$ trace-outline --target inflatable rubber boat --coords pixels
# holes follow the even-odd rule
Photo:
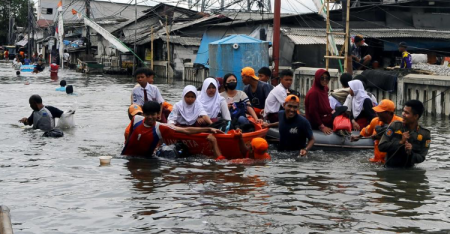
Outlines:
[[[23,73],[31,73],[33,72],[35,67],[37,66],[35,65],[22,65],[20,68],[20,72]]]
[[[189,149],[189,154],[199,154],[209,156],[213,156],[213,152],[210,144],[207,139],[208,133],[193,134],[189,135],[179,133],[175,133],[170,136],[163,139],[164,143],[168,145],[175,144],[180,141]],[[241,154],[239,148],[239,138],[235,134],[235,130],[231,130],[226,134],[215,134],[218,144],[223,156],[224,156],[228,159],[244,158],[246,156]],[[264,129],[258,124],[252,121],[252,123],[255,127],[255,131],[242,134],[244,142],[248,145],[252,139],[259,137],[265,138],[266,135],[269,129]]]
[[[353,142],[350,141],[350,136],[344,137],[338,135],[334,133],[330,135],[327,135],[322,132],[317,130],[313,130],[313,134],[315,139],[315,143],[313,149],[334,150],[351,150],[370,149],[374,149],[374,144],[372,139],[360,139],[359,141]],[[277,128],[272,128],[268,131],[266,139],[267,138],[269,142],[279,142],[279,132]],[[359,131],[353,131],[351,135],[359,135]]]

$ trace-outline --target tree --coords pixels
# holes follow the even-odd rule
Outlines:
[[[8,43],[8,36],[9,14],[9,4],[11,4],[11,13],[15,20],[15,25],[19,27],[27,27],[28,23],[28,0],[0,0],[0,24],[3,30],[0,30],[0,46]],[[32,10],[35,2],[30,1],[30,6]]]

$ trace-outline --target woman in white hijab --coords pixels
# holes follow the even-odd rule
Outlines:
[[[180,101],[175,104],[171,113],[168,118],[168,123],[173,124],[179,126],[202,126],[209,125],[212,123],[201,103],[197,99],[197,88],[191,85],[187,85],[183,90],[183,97]]]
[[[214,123],[220,115],[222,119],[229,121],[231,120],[231,116],[229,111],[227,102],[226,102],[225,98],[219,95],[217,81],[213,78],[207,78],[203,83],[201,91],[199,95],[199,100],[209,117]]]
[[[374,106],[372,100],[366,92],[362,83],[360,80],[353,80],[348,82],[350,89],[350,95],[352,96],[351,113],[352,113],[350,117],[352,120],[352,124],[354,129],[359,131],[361,129],[367,126],[376,115],[375,111],[372,109]]]

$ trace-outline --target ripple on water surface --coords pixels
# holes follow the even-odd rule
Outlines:
[[[59,85],[59,81],[52,81],[45,75],[17,77],[8,65],[0,64],[0,167],[0,201],[11,208],[15,233],[309,233],[445,233],[450,231],[449,147],[448,119],[425,117],[422,122],[432,131],[433,142],[426,162],[411,170],[390,170],[366,162],[372,156],[370,151],[339,152],[321,151],[310,152],[308,158],[296,159],[294,154],[279,153],[271,148],[270,152],[275,160],[264,165],[247,166],[217,164],[200,157],[187,160],[155,159],[151,160],[137,159],[128,160],[118,156],[123,145],[123,132],[128,122],[126,110],[130,100],[130,91],[134,84],[130,78],[104,75],[87,76],[69,71],[62,72],[59,76],[75,87],[76,97],[54,91]],[[16,120],[31,114],[28,104],[29,95],[40,93],[46,105],[53,105],[63,110],[77,106],[76,128],[65,132],[62,139],[46,139],[41,137],[42,133],[22,126]],[[182,82],[163,83],[157,85],[171,104],[179,100],[183,86]],[[100,167],[97,156],[114,155],[111,166]]]

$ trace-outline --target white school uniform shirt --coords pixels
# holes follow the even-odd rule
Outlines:
[[[278,113],[287,96],[287,89],[283,87],[281,83],[278,85],[273,89],[271,91],[266,99],[265,103],[264,112],[264,117],[268,116],[268,114],[273,113]]]
[[[148,101],[154,101],[160,104],[164,102],[164,100],[158,88],[155,86],[147,83],[147,86],[145,87],[146,93],[147,91],[147,97]],[[132,93],[133,99],[133,103],[137,104],[138,105],[143,106],[145,101],[144,94],[144,89],[140,86],[133,88],[133,95]]]

